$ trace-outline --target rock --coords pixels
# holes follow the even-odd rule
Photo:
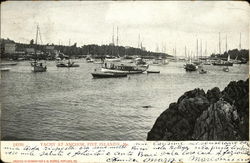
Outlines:
[[[178,103],[172,103],[170,104],[169,109],[165,110],[156,121],[152,129],[148,134],[148,140],[182,140],[191,139],[192,134],[195,123],[195,122],[198,117],[204,110],[208,108],[209,104],[209,102],[205,96],[205,92],[204,91],[199,89],[195,89],[195,90],[187,92],[182,96],[179,98]]]
[[[219,101],[216,103],[211,105],[207,110],[203,112],[199,118],[197,120],[194,128],[193,137],[194,140],[241,140],[240,136],[238,134],[238,127],[237,123],[236,123],[239,117],[235,108],[228,103],[223,101]]]
[[[211,102],[209,103],[214,103],[218,101],[222,95],[221,94],[220,89],[217,87],[216,87],[212,89],[207,91],[206,98],[207,96],[207,99]]]
[[[191,98],[199,96],[205,96],[205,94],[204,90],[198,88],[193,90],[183,93],[185,94],[183,95],[179,98],[177,103],[179,103],[181,101],[186,98]]]
[[[221,92],[219,88],[216,87],[210,90],[208,90],[206,94],[202,89],[196,89],[186,92],[178,99],[177,103],[171,103],[168,108],[158,117],[153,127],[148,134],[147,140],[248,140],[249,123],[249,94],[248,90],[249,86],[249,80],[246,81],[230,82],[228,86]]]
[[[178,106],[177,103],[171,103],[169,107],[170,108],[166,110],[159,116],[150,132],[148,134],[148,139],[151,140],[162,140],[165,134],[165,130],[168,130],[167,127],[170,129],[171,129],[171,125],[172,126],[177,122],[179,121],[181,117],[179,116],[178,109],[177,110]]]
[[[228,102],[236,107],[238,114],[240,118],[239,123],[239,133],[242,138],[242,140],[248,140],[249,138],[249,79],[245,80],[247,81],[243,81],[241,80],[237,82],[233,81],[229,83],[229,84],[222,92],[223,96],[223,100]]]

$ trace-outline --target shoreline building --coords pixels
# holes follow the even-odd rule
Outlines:
[[[14,54],[16,51],[16,44],[14,43],[5,43],[4,48],[4,53],[7,54]]]

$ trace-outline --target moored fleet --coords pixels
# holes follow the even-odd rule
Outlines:
[[[189,50],[187,54],[187,49],[185,46],[185,57],[177,57],[176,52],[176,48],[173,49],[173,56],[157,56],[149,58],[137,54],[128,56],[126,54],[121,57],[119,53],[118,42],[118,27],[117,29],[117,46],[114,46],[114,34],[112,40],[112,49],[111,53],[97,58],[96,56],[92,55],[88,52],[88,54],[85,59],[86,63],[99,64],[101,65],[99,70],[95,69],[91,74],[94,78],[114,78],[125,77],[129,74],[135,74],[148,73],[146,74],[155,73],[161,73],[157,68],[159,66],[165,66],[172,62],[183,62],[184,68],[187,72],[193,71],[197,71],[201,74],[206,74],[207,70],[204,69],[204,65],[219,66],[224,67],[221,69],[225,72],[229,72],[229,67],[235,64],[248,64],[248,62],[245,58],[238,59],[239,54],[232,60],[230,54],[227,49],[227,38],[226,41],[226,50],[224,54],[227,54],[227,58],[217,57],[207,57],[207,44],[205,50],[205,55],[203,55],[202,46],[202,41],[200,44],[200,51],[199,49],[198,38],[197,41],[197,45],[196,54],[190,53]],[[30,64],[33,72],[45,72],[49,69],[47,69],[46,61],[42,62],[39,58],[37,54],[37,42],[40,32],[39,26],[37,26],[36,33],[34,48],[34,59]],[[61,68],[65,68],[80,67],[80,65],[74,62],[71,58],[66,55],[62,55],[65,57],[60,57],[56,58],[56,67]],[[0,68],[1,72],[11,70],[10,66],[13,66],[17,64],[17,62],[11,62],[9,63],[1,63]],[[220,32],[219,35],[219,55],[222,54],[221,51]],[[241,34],[240,39],[239,50],[241,50]],[[155,69],[152,70],[148,68],[152,65]],[[140,43],[141,49],[142,47],[142,43]]]

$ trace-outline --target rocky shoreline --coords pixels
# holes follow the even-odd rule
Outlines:
[[[170,104],[168,109],[167,109],[159,116],[150,132],[148,133],[147,140],[215,140],[232,140],[249,140],[249,78],[245,81],[231,81],[223,91],[216,87],[210,90],[205,93],[204,90],[198,88],[185,93],[179,98],[177,102]]]

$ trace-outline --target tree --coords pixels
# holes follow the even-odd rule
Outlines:
[[[34,40],[33,39],[30,41],[30,45],[33,45],[34,44]]]

